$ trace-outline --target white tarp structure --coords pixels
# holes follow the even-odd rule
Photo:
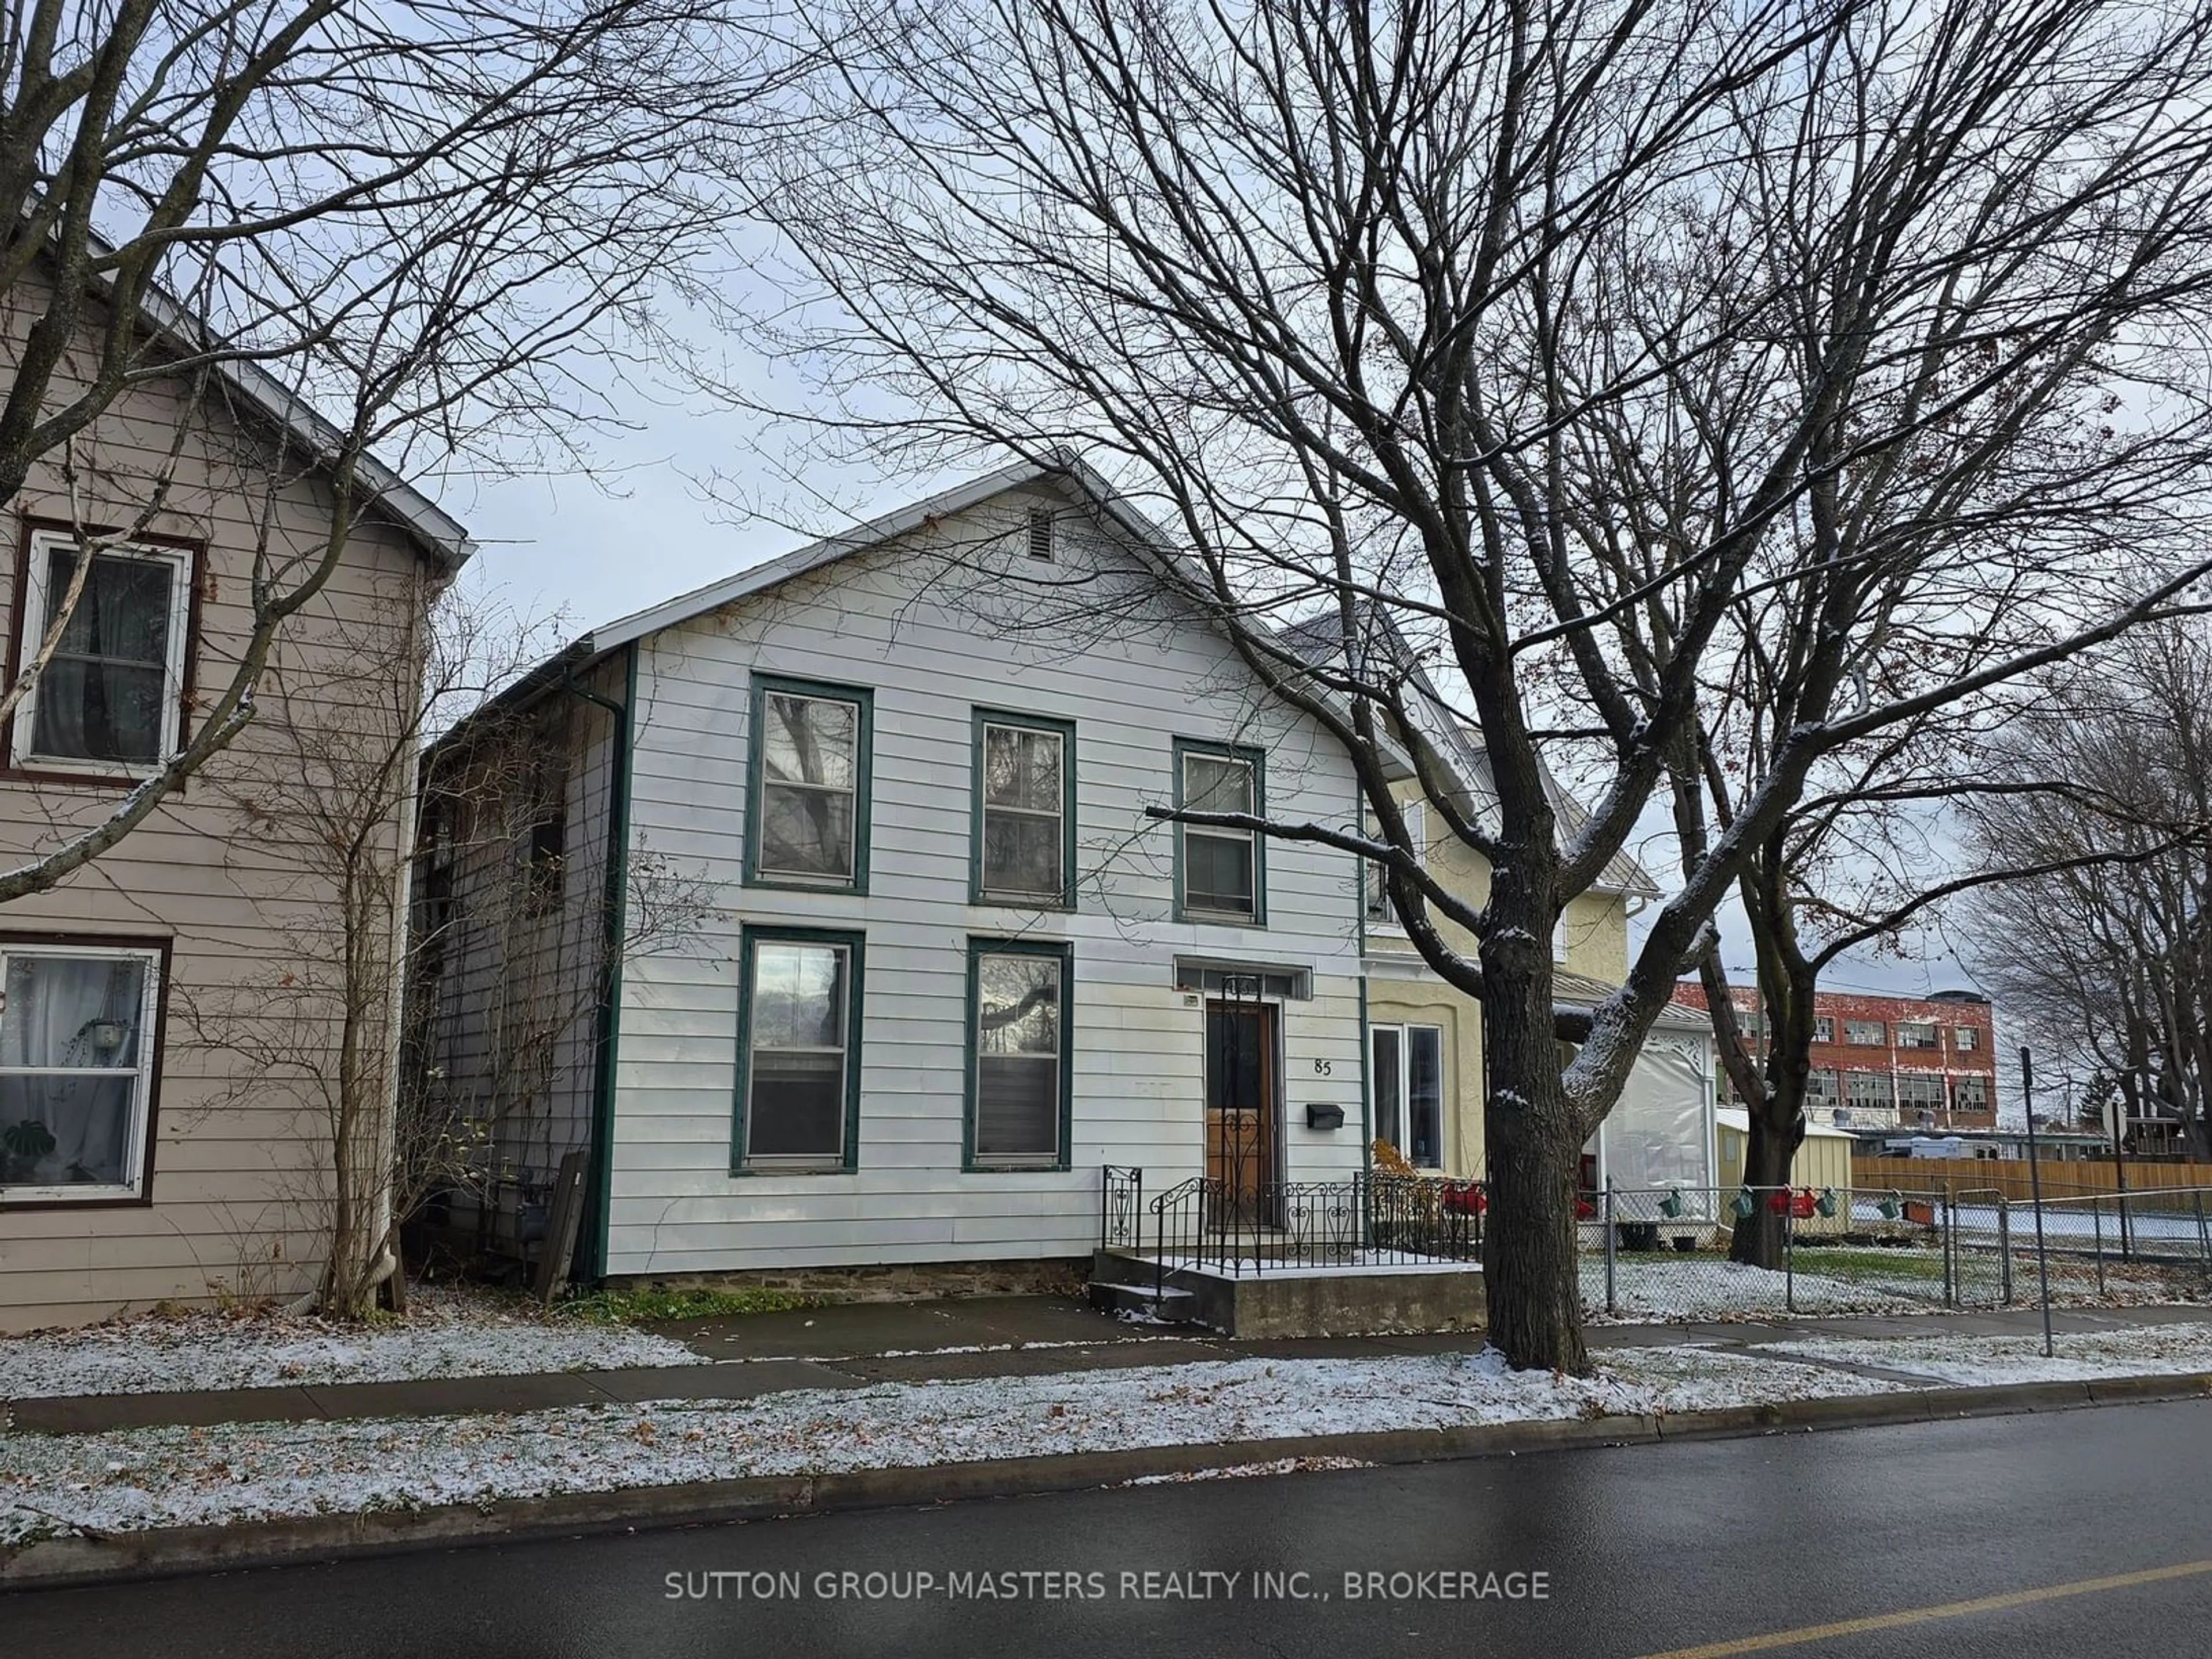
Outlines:
[[[1632,1069],[1619,1101],[1585,1150],[1595,1157],[1596,1184],[1601,1190],[1608,1180],[1621,1192],[1712,1188],[1717,1184],[1712,1049],[1708,1036],[1663,1025],[1653,1031]]]

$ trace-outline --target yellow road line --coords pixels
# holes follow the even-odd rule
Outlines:
[[[1642,1659],[1717,1659],[1941,1620],[2006,1610],[2064,1598],[2212,1573],[2212,1560],[2200,1560],[1972,1599],[1723,1641],[1645,1656]]]

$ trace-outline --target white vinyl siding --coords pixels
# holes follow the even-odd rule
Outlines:
[[[630,842],[703,884],[708,914],[695,943],[626,963],[623,981],[608,1268],[612,1274],[1083,1255],[1097,1241],[1099,1166],[1141,1164],[1148,1189],[1204,1172],[1204,1000],[1176,986],[1177,958],[1297,975],[1312,995],[1282,1004],[1283,1167],[1291,1180],[1346,1176],[1361,1167],[1358,861],[1335,851],[1286,842],[1267,849],[1267,927],[1248,915],[1176,914],[1175,826],[1146,815],[1177,799],[1176,739],[1264,752],[1267,805],[1289,819],[1341,822],[1358,796],[1348,759],[1320,727],[1259,696],[1231,648],[1196,617],[1166,611],[1158,583],[1084,514],[1059,514],[1051,580],[1077,580],[1127,619],[1109,638],[1037,623],[1035,602],[989,562],[1026,572],[1029,495],[1017,492],[716,614],[672,625],[641,641]],[[854,1168],[840,1174],[731,1173],[729,1122],[738,1075],[738,938],[746,926],[865,933],[866,1009]],[[871,688],[874,732],[866,893],[740,885],[754,676]],[[970,941],[995,938],[1072,949],[1065,1051],[1071,1127],[1054,1165],[969,1168]],[[1072,836],[1081,904],[1073,909],[1007,902],[975,890],[976,710],[1048,711],[1078,731]],[[1307,1104],[1352,1106],[1343,1131],[1308,1129]]]

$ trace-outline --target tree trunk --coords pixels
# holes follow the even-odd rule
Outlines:
[[[1484,1004],[1484,1042],[1488,1086],[1485,1104],[1489,1207],[1482,1249],[1491,1340],[1513,1367],[1588,1375],[1592,1370],[1582,1333],[1575,1210],[1581,1145],[1562,1086],[1560,1049],[1554,1033],[1549,974],[1542,964],[1515,963],[1512,985],[1491,976]]]
[[[1794,1106],[1786,1106],[1778,1093],[1770,1095],[1762,1108],[1751,1110],[1742,1182],[1758,1201],[1753,1215],[1735,1219],[1729,1251],[1730,1261],[1777,1271],[1784,1267],[1784,1220],[1769,1206],[1770,1189],[1790,1185],[1795,1153],[1806,1132],[1802,1115]]]

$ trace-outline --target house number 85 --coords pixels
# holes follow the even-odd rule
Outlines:
[[[1323,1058],[1316,1058],[1313,1063],[1315,1075],[1326,1077],[1331,1075],[1332,1060]]]

